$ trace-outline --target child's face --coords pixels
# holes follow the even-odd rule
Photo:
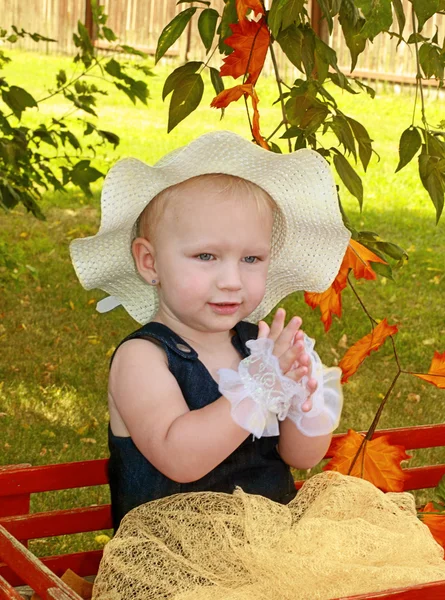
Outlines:
[[[266,206],[259,208],[250,191],[233,189],[229,192],[219,192],[199,179],[189,181],[178,187],[174,197],[169,201],[156,229],[154,244],[149,244],[154,258],[153,270],[146,273],[140,269],[141,274],[149,281],[153,278],[157,278],[160,306],[156,318],[179,321],[198,331],[221,331],[228,330],[251,313],[260,303],[264,295],[269,261],[273,219],[272,210]],[[230,303],[231,306],[216,306],[221,303]]]

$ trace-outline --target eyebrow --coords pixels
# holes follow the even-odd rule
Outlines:
[[[194,242],[185,246],[185,250],[188,252],[203,251],[204,249],[210,253],[215,252],[221,249],[216,246],[213,241],[205,241],[201,243]],[[268,246],[256,246],[242,252],[243,256],[259,255],[266,254],[270,253],[272,247]]]

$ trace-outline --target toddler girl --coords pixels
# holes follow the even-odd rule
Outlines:
[[[71,255],[79,279],[86,289],[99,288],[112,294],[97,305],[101,313],[121,304],[142,326],[122,341],[112,357],[109,380],[109,472],[114,528],[130,510],[146,502],[179,493],[210,491],[231,493],[236,487],[286,505],[296,494],[289,467],[310,468],[320,461],[328,448],[333,430],[338,426],[342,405],[339,368],[325,369],[313,349],[313,341],[302,333],[300,317],[293,317],[285,327],[285,310],[278,309],[270,328],[262,320],[281,299],[297,290],[323,292],[336,276],[349,239],[340,214],[334,181],[326,161],[318,153],[305,149],[285,156],[269,152],[230,132],[208,133],[150,166],[134,159],[121,160],[110,170],[103,187],[101,228],[95,236],[72,241]]]

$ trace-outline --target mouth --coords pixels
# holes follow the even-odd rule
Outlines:
[[[241,303],[232,303],[224,302],[222,303],[209,303],[210,307],[214,310],[213,311],[219,314],[231,314],[235,313],[238,309]]]

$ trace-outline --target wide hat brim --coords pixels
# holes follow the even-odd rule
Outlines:
[[[214,173],[222,173],[243,178],[256,184],[269,193],[278,207],[273,229],[271,255],[265,294],[261,303],[245,320],[256,322],[263,318],[285,297],[295,291],[323,292],[329,287],[339,270],[350,236],[342,221],[334,179],[329,165],[321,155],[309,149],[302,149],[290,154],[278,154],[264,149],[232,132],[221,131],[205,134],[185,146],[169,154],[153,166],[136,159],[122,159],[106,175],[101,198],[101,225],[96,235],[73,240],[70,245],[71,258],[81,284],[87,289],[99,288],[115,297],[138,323],[145,324],[153,318],[158,308],[158,298],[156,287],[149,285],[137,272],[131,251],[135,223],[143,210],[156,195],[167,188],[196,176]]]

